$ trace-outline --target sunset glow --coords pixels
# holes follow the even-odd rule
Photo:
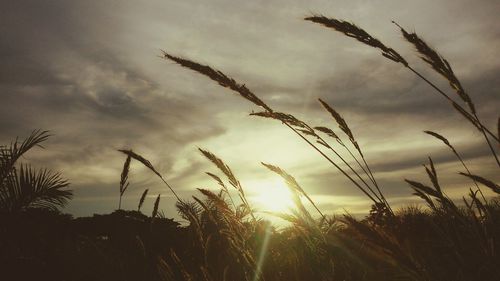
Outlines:
[[[286,213],[290,212],[290,208],[293,208],[293,203],[290,192],[288,188],[285,183],[281,180],[274,180],[272,181],[259,183],[254,190],[258,190],[258,194],[255,196],[254,200],[260,211],[267,212],[273,212]]]
[[[310,281],[473,281],[497,281],[500,275],[500,0],[344,1],[337,0],[207,1],[20,0],[3,2],[0,11],[0,236],[0,280],[107,281]]]

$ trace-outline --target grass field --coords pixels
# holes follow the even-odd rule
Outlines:
[[[467,191],[461,202],[451,200],[440,182],[439,171],[430,156],[422,171],[428,178],[427,182],[404,179],[422,203],[395,209],[390,203],[390,196],[377,181],[377,177],[349,125],[341,113],[322,99],[317,100],[338,128],[311,125],[289,113],[279,111],[262,99],[244,84],[209,66],[163,51],[161,57],[193,71],[195,79],[211,80],[232,91],[261,110],[250,115],[279,122],[299,138],[319,157],[331,164],[332,173],[342,174],[352,187],[371,201],[372,206],[366,218],[358,219],[346,213],[332,214],[324,212],[295,178],[280,167],[267,163],[261,164],[285,182],[290,198],[289,211],[271,210],[269,214],[287,221],[287,226],[278,229],[259,215],[248,198],[247,191],[229,165],[214,152],[200,149],[200,153],[217,168],[218,173],[207,173],[221,188],[216,192],[202,188],[194,198],[183,198],[146,156],[129,149],[118,150],[126,156],[121,175],[117,175],[119,206],[114,213],[75,219],[58,211],[73,197],[68,182],[58,173],[21,163],[23,155],[46,142],[49,132],[37,130],[24,140],[16,140],[2,147],[0,173],[0,209],[3,223],[0,229],[0,262],[5,280],[245,280],[451,280],[498,280],[500,275],[500,185],[482,176],[480,169],[472,170],[450,140],[438,132],[425,131],[431,141],[440,141],[461,165],[459,177]],[[500,118],[494,130],[481,120],[473,100],[453,71],[451,64],[419,36],[394,23],[400,29],[403,39],[408,42],[425,64],[447,81],[450,89],[441,89],[410,64],[402,55],[363,29],[349,22],[312,14],[306,21],[342,34],[369,47],[378,49],[383,57],[405,68],[429,86],[429,94],[441,95],[464,120],[463,126],[479,131],[497,172],[500,168],[497,152],[500,144]],[[130,163],[136,160],[150,170],[153,177],[158,177],[176,199],[176,208],[186,224],[182,225],[164,215],[160,209],[161,196],[157,194],[152,213],[147,215],[141,212],[148,190],[144,190],[135,210],[123,210],[121,202],[129,187]]]

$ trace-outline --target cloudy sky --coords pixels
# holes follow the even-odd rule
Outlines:
[[[76,196],[64,210],[78,216],[113,211],[117,206],[120,173],[125,157],[115,150],[130,147],[151,161],[183,198],[191,198],[197,188],[217,189],[217,185],[203,172],[217,170],[198,153],[197,147],[208,149],[219,156],[231,166],[255,202],[258,194],[275,188],[276,177],[259,164],[265,162],[280,166],[294,176],[326,213],[349,211],[353,213],[366,213],[369,202],[327,162],[280,123],[247,116],[256,107],[204,77],[158,57],[161,49],[217,68],[239,81],[276,109],[291,113],[313,125],[337,127],[317,102],[317,98],[323,98],[344,115],[363,149],[375,175],[393,204],[416,202],[403,178],[426,181],[421,165],[432,155],[447,193],[453,198],[460,198],[471,185],[456,174],[462,169],[441,143],[422,133],[424,129],[436,131],[448,137],[463,155],[473,172],[500,181],[500,176],[479,132],[466,122],[435,92],[405,68],[382,57],[379,52],[331,30],[302,20],[304,16],[317,13],[354,22],[401,53],[412,65],[452,95],[447,83],[421,62],[390,20],[395,20],[412,31],[416,31],[451,62],[455,72],[475,102],[483,120],[493,130],[500,111],[500,27],[500,3],[496,1],[225,1],[62,1],[3,1],[0,13],[0,142],[5,145],[17,136],[24,137],[37,128],[49,130],[54,135],[45,145],[46,149],[34,151],[23,160],[59,171],[71,181]],[[143,190],[149,187],[151,196],[145,204],[145,210],[149,211],[156,194],[162,193],[161,207],[167,216],[176,216],[173,198],[159,180],[141,166],[133,163],[130,177],[131,185],[124,198],[124,207],[134,209]]]

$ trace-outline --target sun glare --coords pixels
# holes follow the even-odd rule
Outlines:
[[[289,190],[284,181],[280,180],[275,180],[271,181],[266,181],[255,185],[257,193],[255,197],[255,204],[259,207],[259,211],[268,212],[289,212],[293,205],[292,197]]]

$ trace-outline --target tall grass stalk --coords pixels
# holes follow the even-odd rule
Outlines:
[[[181,201],[180,197],[177,194],[171,186],[163,177],[154,167],[151,163],[150,161],[149,161],[145,158],[131,150],[122,149],[118,150],[118,151],[123,153],[127,155],[141,163],[158,176],[172,193],[178,201]]]
[[[456,110],[476,127],[482,133],[497,164],[500,168],[500,162],[487,135],[488,134],[500,144],[500,139],[492,133],[483,125],[478,116],[473,103],[462,87],[452,70],[448,62],[439,55],[414,33],[410,34],[400,26],[394,22],[401,30],[405,39],[414,45],[419,53],[422,55],[422,59],[427,63],[436,71],[448,80],[450,84],[460,97],[469,107],[471,114],[452,99],[443,91],[433,83],[413,68],[409,64],[399,53],[385,45],[362,29],[355,25],[348,22],[322,16],[312,16],[304,18],[305,20],[321,24],[329,28],[331,28],[370,46],[381,50],[383,56],[397,63],[400,63],[411,71],[437,91],[443,97],[449,101]]]
[[[460,162],[469,175],[472,175],[469,169],[458,152],[454,147],[448,140],[448,139],[441,135],[435,132],[431,131],[425,131],[423,132],[438,139],[442,141],[446,146],[450,148],[450,149]],[[483,199],[486,204],[487,201],[482,191],[475,180],[473,178],[472,180]]]
[[[258,106],[264,108],[265,112],[252,113],[251,115],[255,115],[275,119],[280,121],[302,139],[338,170],[356,186],[361,191],[371,200],[376,203],[381,201],[375,198],[361,185],[334,161],[308,139],[303,134],[312,136],[324,146],[328,147],[323,139],[318,135],[314,131],[310,126],[291,115],[274,111],[273,109],[259,98],[243,84],[238,83],[233,79],[229,77],[222,72],[205,65],[203,65],[187,59],[174,56],[162,50],[164,59],[173,61],[184,67],[188,68],[206,76],[215,81],[221,86],[229,88],[237,93],[244,98]],[[345,159],[341,158],[354,173],[358,177],[360,177],[358,173],[349,165]]]

